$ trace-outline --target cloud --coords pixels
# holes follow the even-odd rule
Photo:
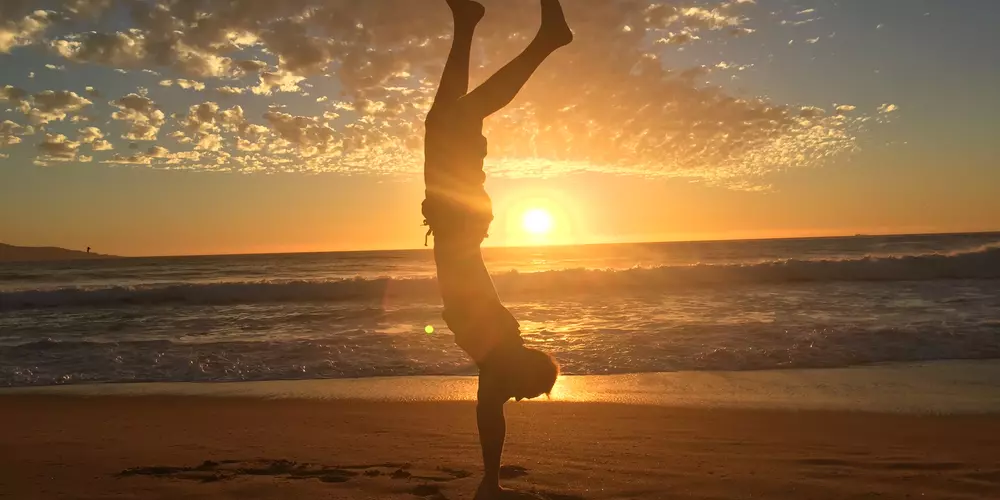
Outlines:
[[[67,12],[77,15],[84,18],[92,18],[102,13],[111,7],[115,0],[63,0],[63,5]]]
[[[112,114],[112,119],[129,122],[132,126],[123,138],[134,141],[149,141],[156,140],[160,128],[165,122],[165,115],[152,100],[144,96],[133,93],[109,104],[119,109]]]
[[[82,144],[90,144],[92,151],[101,151],[112,150],[113,146],[105,137],[104,133],[98,127],[86,127],[79,130],[78,141]]]
[[[853,105],[837,105],[835,109],[836,112],[841,114],[850,112],[854,111],[858,108],[857,107]]]
[[[50,22],[49,12],[38,10],[16,21],[10,20],[6,20],[0,17],[0,53],[10,53],[13,48],[33,44],[49,26]]]
[[[78,141],[83,144],[91,144],[96,141],[104,138],[104,134],[99,128],[95,127],[86,127],[79,130]]]
[[[23,114],[28,114],[31,108],[30,101],[30,97],[28,92],[22,89],[9,85],[5,85],[0,91],[0,102],[9,102],[15,105],[15,109],[20,110]]]
[[[222,94],[229,96],[240,95],[246,92],[247,89],[233,87],[231,86],[220,87],[214,90]]]
[[[666,37],[657,40],[657,43],[660,43],[672,45],[680,45],[688,43],[692,41],[701,39],[696,34],[684,31],[686,32],[671,33]]]
[[[93,104],[91,101],[71,91],[57,91],[48,90],[32,95],[33,107],[27,112],[33,123],[44,124],[54,121],[63,121],[69,114],[77,112]]]
[[[69,141],[65,135],[59,134],[46,134],[43,142],[39,143],[37,147],[40,152],[43,161],[72,161],[76,156],[81,142]]]
[[[159,83],[160,86],[169,87],[175,85],[185,90],[190,89],[197,91],[203,91],[207,86],[201,82],[185,79],[172,80],[168,79],[166,80],[161,80]]]
[[[785,20],[781,21],[781,25],[786,25],[799,26],[814,22],[821,18],[812,18],[808,19],[795,21],[791,21]]]
[[[320,120],[312,117],[295,116],[272,109],[263,116],[284,144],[290,145],[298,150],[302,156],[308,158],[337,152],[342,146],[338,133]]]
[[[886,103],[881,105],[878,109],[878,112],[882,114],[886,114],[894,112],[900,108],[894,104],[890,104]]]
[[[680,10],[683,17],[683,22],[688,26],[703,29],[719,29],[736,26],[742,24],[743,18],[727,15],[716,9],[710,10],[698,7],[693,7]]]
[[[825,110],[821,108],[813,106],[805,106],[800,109],[799,115],[803,117],[809,118],[813,118],[822,116],[825,114]]]
[[[152,158],[146,154],[138,153],[131,155],[123,155],[115,153],[110,160],[108,159],[100,163],[112,164],[131,165],[150,165],[152,162]]]
[[[262,61],[256,60],[241,60],[233,63],[236,68],[240,71],[246,73],[256,73],[262,71],[268,67],[268,64]]]
[[[161,146],[154,145],[147,150],[146,155],[151,158],[169,158],[170,154],[169,150]]]
[[[56,53],[72,61],[83,63],[97,63],[119,68],[137,68],[147,65],[169,66],[184,74],[199,77],[217,77],[232,75],[232,61],[227,57],[186,44],[175,33],[165,32],[152,32],[134,28],[130,30],[111,33],[92,32],[78,35],[70,35],[61,39],[54,40],[49,44]]]
[[[18,144],[22,142],[21,136],[34,134],[34,129],[30,126],[25,127],[10,120],[6,120],[0,123],[0,148]]]
[[[43,20],[67,19],[56,29],[8,38],[20,45],[35,43],[74,63],[107,66],[149,85],[147,73],[168,75],[152,80],[163,86],[210,92],[218,102],[161,101],[164,110],[140,89],[111,103],[112,118],[129,126],[119,140],[154,141],[164,129],[173,140],[165,146],[144,146],[131,156],[116,155],[110,162],[190,168],[414,174],[422,168],[423,126],[450,44],[452,22],[445,3],[408,0],[351,1],[293,0],[274,2],[249,0],[161,1],[53,0]],[[646,0],[574,0],[564,4],[578,39],[551,59],[509,107],[485,123],[490,143],[490,175],[548,176],[581,171],[611,172],[654,177],[682,177],[744,188],[768,173],[823,163],[854,148],[867,116],[841,106],[829,111],[807,103],[787,104],[763,97],[749,98],[706,83],[708,70],[742,70],[751,66],[701,61],[690,68],[676,66],[672,51],[687,50],[690,44],[721,47],[733,36],[747,36],[781,22],[766,15],[752,21],[743,15],[758,15],[750,0],[680,0],[660,3]],[[481,82],[523,49],[537,28],[537,0],[484,0],[490,13],[478,29],[472,81]],[[6,31],[33,15],[28,0],[0,1],[0,22]],[[39,100],[13,87],[4,87],[0,99],[29,115]],[[102,131],[100,139],[83,127],[79,141],[98,151],[114,147]],[[75,111],[54,105],[48,113],[36,112],[39,124],[65,119]],[[791,24],[807,22],[815,13],[804,11]],[[101,124],[106,116],[94,116],[93,124]],[[87,98],[100,96],[88,87]]]
[[[111,33],[91,32],[78,35],[72,35],[67,38],[54,40],[50,44],[51,48],[58,54],[67,59],[80,63],[98,63],[115,67],[134,67],[143,63],[149,55],[146,49],[146,41],[143,33],[137,29],[132,31]]]
[[[252,93],[260,95],[270,95],[273,91],[288,92],[300,92],[299,83],[303,81],[306,77],[284,72],[275,73],[269,72],[262,72],[260,75],[260,83],[256,86],[251,88]]]

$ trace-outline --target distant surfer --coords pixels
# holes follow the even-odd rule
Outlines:
[[[532,398],[550,393],[558,375],[559,368],[553,358],[544,352],[524,346],[518,322],[502,304],[482,258],[480,247],[493,220],[492,203],[484,188],[484,159],[487,154],[487,142],[482,133],[484,119],[507,106],[549,55],[572,41],[573,35],[567,24],[559,0],[541,0],[542,26],[525,50],[475,90],[469,91],[469,74],[471,46],[476,27],[485,14],[485,7],[473,0],[446,0],[455,18],[453,43],[433,105],[426,118],[425,163],[424,171],[426,194],[422,209],[429,236],[434,236],[434,253],[440,290],[444,306],[443,319],[454,334],[456,343],[475,361],[479,369],[479,387],[477,397],[477,419],[484,464],[484,477],[475,496],[478,500],[500,498],[499,472],[506,431],[503,406],[510,399]]]

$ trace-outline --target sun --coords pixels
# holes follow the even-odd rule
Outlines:
[[[522,219],[522,223],[524,230],[533,235],[548,235],[552,230],[554,225],[552,216],[550,212],[544,209],[534,208],[525,212]]]

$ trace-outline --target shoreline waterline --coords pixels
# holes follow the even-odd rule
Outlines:
[[[550,402],[595,403],[730,409],[813,410],[916,414],[1000,414],[1000,360],[973,360],[871,365],[847,368],[726,372],[672,372],[617,375],[573,375],[561,377],[550,399],[542,398],[530,404]],[[348,379],[288,380],[241,382],[192,382],[80,384],[5,388],[0,390],[0,398],[26,396],[93,397],[131,397],[144,396],[327,400],[353,400],[381,402],[473,401],[476,393],[476,378],[457,376],[407,376]]]

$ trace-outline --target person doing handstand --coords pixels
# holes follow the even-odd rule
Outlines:
[[[510,103],[548,56],[574,39],[558,0],[541,0],[542,23],[538,33],[525,50],[476,89],[469,91],[471,46],[475,29],[485,13],[485,7],[473,0],[446,0],[454,16],[454,39],[437,94],[425,121],[425,199],[421,207],[429,235],[434,237],[434,254],[445,322],[454,334],[456,344],[469,354],[479,368],[479,386],[477,396],[477,421],[484,464],[484,476],[475,498],[481,500],[501,497],[499,475],[506,430],[503,405],[512,398],[517,400],[534,398],[551,392],[559,373],[559,366],[549,354],[524,346],[518,321],[502,304],[483,260],[480,247],[493,219],[492,202],[485,190],[484,158],[487,154],[487,142],[483,134],[484,120]]]

